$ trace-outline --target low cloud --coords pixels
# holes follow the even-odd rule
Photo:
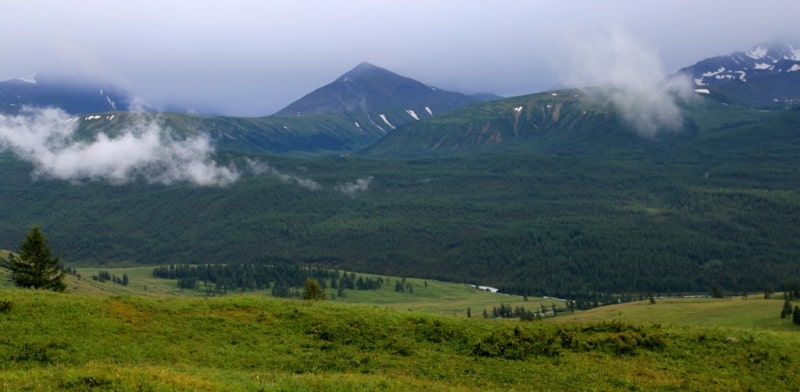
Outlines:
[[[264,175],[276,177],[285,182],[294,183],[309,190],[314,191],[325,189],[323,185],[313,180],[300,177],[296,175],[283,172],[263,162],[248,159],[247,164],[249,171],[254,175]],[[354,196],[357,194],[368,190],[373,179],[372,175],[367,177],[355,180],[355,181],[333,186],[333,189],[350,196]]]
[[[286,182],[293,182],[304,188],[314,191],[322,189],[321,185],[315,181],[309,179],[305,179],[292,174],[288,174],[280,171],[262,162],[255,161],[247,159],[247,163],[251,173],[255,175],[267,175],[276,177]]]
[[[683,126],[684,118],[676,99],[691,98],[691,86],[688,79],[676,78],[667,81],[665,73],[657,54],[642,43],[620,30],[613,30],[603,33],[576,35],[569,39],[570,53],[565,64],[561,64],[563,82],[569,85],[585,87],[601,87],[603,92],[607,94],[626,122],[635,128],[643,136],[652,137],[661,131],[677,131]]]
[[[58,179],[77,182],[105,180],[115,184],[123,184],[139,179],[158,184],[188,183],[204,186],[218,186],[230,184],[239,178],[236,168],[221,166],[212,159],[213,148],[207,135],[199,135],[181,139],[175,137],[169,128],[163,128],[156,117],[145,114],[134,114],[131,121],[122,128],[118,135],[98,134],[90,140],[76,137],[80,120],[57,108],[26,108],[18,115],[6,116],[0,114],[0,151],[10,151],[22,159],[34,164],[34,177]],[[108,117],[104,116],[90,121],[107,121]]]
[[[370,176],[369,177],[358,179],[353,182],[349,182],[342,184],[336,186],[335,188],[339,191],[347,195],[354,196],[358,193],[363,192],[368,190],[373,178],[374,177]]]

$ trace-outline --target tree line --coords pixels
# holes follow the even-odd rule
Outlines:
[[[273,297],[301,297],[298,288],[303,287],[310,278],[318,283],[322,289],[336,290],[338,296],[345,296],[343,290],[378,290],[385,281],[381,276],[377,278],[358,276],[354,273],[345,273],[337,270],[289,263],[274,264],[239,263],[241,264],[172,264],[153,268],[152,275],[157,278],[177,280],[178,287],[185,289],[203,289],[212,294],[224,294],[233,291],[271,290]]]

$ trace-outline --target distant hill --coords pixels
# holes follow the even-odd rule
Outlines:
[[[301,116],[319,114],[355,114],[365,118],[360,126],[373,126],[387,132],[409,122],[422,120],[453,109],[497,97],[491,94],[480,94],[472,96],[438,89],[365,62],[360,64],[334,81],[306,95],[278,112],[277,116]]]
[[[800,104],[800,45],[781,43],[761,43],[744,52],[738,51],[728,55],[712,57],[700,61],[693,65],[680,69],[677,73],[688,75],[693,81],[698,90],[711,95],[727,103],[747,106],[766,107],[785,107]]]
[[[13,79],[0,82],[0,113],[13,114],[18,113],[23,106],[44,107],[58,107],[72,114],[84,114],[100,112],[129,110],[130,98],[128,94],[118,87],[97,82],[78,81],[56,75],[38,74],[30,77]]]
[[[143,116],[150,117],[164,128],[168,128],[176,135],[206,134],[213,140],[216,150],[220,152],[289,154],[335,154],[355,150],[370,145],[384,135],[378,129],[370,127],[360,127],[353,125],[361,119],[351,115],[341,114],[326,114],[297,117],[292,116],[282,117],[274,116],[254,118],[241,117],[203,116],[178,113],[142,114],[126,112],[90,114],[79,119],[79,134],[89,137],[101,133],[116,135],[138,121]]]
[[[425,121],[406,125],[359,153],[370,157],[401,157],[458,155],[494,152],[516,152],[564,155],[598,155],[618,152],[627,154],[644,149],[660,149],[663,145],[693,137],[698,131],[707,131],[739,123],[756,121],[767,114],[754,109],[728,107],[702,94],[697,94],[697,100],[682,103],[683,125],[680,129],[659,131],[654,137],[642,136],[624,119],[609,97],[609,91],[590,89],[586,90],[562,90],[497,100],[464,107]]]

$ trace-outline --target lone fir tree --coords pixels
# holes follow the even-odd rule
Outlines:
[[[59,256],[52,257],[52,251],[44,235],[38,226],[34,226],[27,234],[23,240],[17,255],[11,254],[8,259],[8,266],[11,271],[12,280],[16,286],[25,288],[44,289],[62,292],[67,288],[64,282],[65,273],[61,269]]]

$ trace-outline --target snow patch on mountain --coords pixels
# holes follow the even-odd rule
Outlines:
[[[703,77],[709,77],[716,76],[724,72],[725,72],[726,68],[724,67],[720,67],[718,70],[714,71],[706,72],[701,75]]]
[[[433,113],[430,107],[426,106],[425,109],[430,116],[433,116]]]
[[[384,122],[385,123],[392,129],[396,129],[397,128],[390,123],[385,115],[386,114],[380,114],[379,116]]]
[[[791,46],[792,56],[793,56],[793,60],[797,60],[800,61],[800,47],[797,47]]]
[[[406,113],[414,119],[418,121],[420,120],[418,116],[415,112],[414,110],[410,109],[406,109]]]
[[[765,57],[767,55],[768,49],[764,47],[761,45],[758,46],[753,48],[745,53],[748,56],[754,59],[761,59]]]
[[[116,103],[109,97],[111,96],[106,95],[105,98],[108,103],[112,108],[115,112],[117,110]]]

